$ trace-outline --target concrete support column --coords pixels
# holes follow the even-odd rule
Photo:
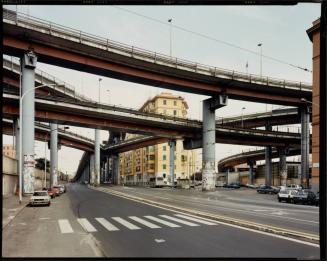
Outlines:
[[[57,185],[58,183],[57,170],[58,172],[58,124],[56,123],[51,123],[50,126],[50,133],[51,131],[50,138],[50,187],[53,188],[53,186]]]
[[[100,184],[100,170],[101,172],[100,165],[100,129],[95,129],[95,168],[95,178],[94,185],[97,186]]]
[[[254,160],[250,160],[248,161],[249,169],[249,184],[253,185],[254,183],[254,168],[255,162]]]
[[[215,149],[216,133],[215,129],[216,125],[215,120],[215,110],[211,108],[211,99],[203,100],[203,123],[202,144],[203,148],[202,157],[202,190],[205,191],[215,190],[215,178],[216,180],[215,171]]]
[[[282,186],[286,186],[287,184],[287,169],[286,156],[287,152],[285,148],[281,148],[280,150],[279,148],[279,171],[281,183],[280,185]]]
[[[90,156],[89,168],[90,166],[90,184],[93,185],[94,185],[95,181],[95,163],[94,165],[95,160],[95,156],[96,155],[92,154]]]
[[[120,183],[119,166],[119,156],[117,155],[113,155],[112,158],[112,174],[113,184],[119,185]]]
[[[35,163],[34,154],[34,146],[35,132],[34,128],[35,114],[35,108],[34,104],[35,96],[35,70],[37,59],[36,55],[32,52],[28,52],[23,56],[21,64],[22,74],[22,88],[21,92],[24,97],[22,101],[21,107],[22,119],[22,142],[21,146],[22,148],[23,166],[22,181],[23,193],[29,194],[34,192],[34,167]]]
[[[265,181],[266,185],[272,185],[272,148],[271,146],[267,146],[265,149]],[[267,131],[271,131],[272,129],[273,128],[269,125],[266,125],[266,129]]]
[[[307,106],[303,106],[300,108],[301,118],[301,183],[303,187],[308,188],[310,187],[309,180],[309,163],[310,143],[310,131],[309,127],[310,121],[309,107]]]
[[[175,170],[175,155],[176,141],[170,141],[169,143],[170,151],[170,155],[169,153],[170,157],[169,159],[170,167],[170,172],[171,184],[173,188],[175,183],[174,184],[175,176],[174,174]]]

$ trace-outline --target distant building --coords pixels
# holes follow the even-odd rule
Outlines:
[[[10,157],[14,159],[16,158],[16,151],[14,149],[13,145],[8,144],[4,144],[6,145],[3,145],[3,155]]]
[[[170,148],[168,143],[155,145],[119,154],[120,163],[119,170],[120,177],[124,184],[131,185],[146,185],[151,177],[154,177],[159,175],[163,177],[165,184],[171,184],[170,169],[170,162],[169,164],[170,155],[169,150]],[[179,117],[186,118],[188,106],[186,102],[182,97],[163,92],[144,103],[140,110],[144,112],[150,112]],[[179,178],[184,179],[188,179],[192,174],[201,169],[201,163],[198,159],[199,150],[183,150],[183,140],[176,140],[175,161],[175,171],[174,173],[175,181]],[[127,134],[125,139],[132,139],[141,135]]]

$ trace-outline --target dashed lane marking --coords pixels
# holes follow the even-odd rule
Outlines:
[[[150,228],[161,228],[161,227],[157,225],[145,220],[135,216],[129,216],[129,218],[137,222]]]
[[[179,225],[172,223],[162,219],[156,218],[158,217],[148,216],[144,216],[147,218],[157,222],[165,225],[169,227],[180,227]]]
[[[85,230],[88,232],[95,232],[98,230],[85,218],[78,218],[77,220],[84,229]]]
[[[113,219],[117,222],[130,229],[130,230],[134,230],[141,229],[141,228],[123,219],[119,217],[112,217],[112,219]]]
[[[183,220],[173,217],[166,215],[160,215],[160,216],[165,218],[168,219],[169,219],[178,223],[180,223],[190,226],[199,226],[199,224],[197,224],[187,221]]]
[[[58,222],[60,230],[62,234],[71,233],[73,233],[74,232],[68,220],[66,219],[59,219]]]
[[[109,231],[117,231],[120,229],[118,228],[112,224],[107,220],[104,218],[95,218],[97,221]]]

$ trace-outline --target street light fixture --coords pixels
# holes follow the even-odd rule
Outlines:
[[[172,57],[172,18],[171,18],[169,20],[168,18],[168,22],[170,23],[170,57]]]
[[[99,82],[99,86],[98,97],[98,101],[100,104],[100,83],[102,80],[102,78],[99,78],[98,80]]]
[[[47,86],[59,86],[57,83],[53,84],[46,84],[40,85],[26,91],[27,92],[22,93],[21,78],[20,80],[20,93],[19,112],[20,125],[19,140],[19,145],[20,143],[19,150],[19,194],[19,202],[21,205],[22,199],[22,174],[23,168],[22,170],[23,165],[22,163],[23,159],[22,150],[22,140],[23,126],[22,107],[22,102],[26,94],[33,90],[34,90]]]

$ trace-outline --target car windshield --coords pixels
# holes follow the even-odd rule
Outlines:
[[[47,192],[39,191],[41,192],[34,192],[33,196],[47,196]]]
[[[279,192],[281,193],[279,194],[288,194],[288,191],[284,190]]]

